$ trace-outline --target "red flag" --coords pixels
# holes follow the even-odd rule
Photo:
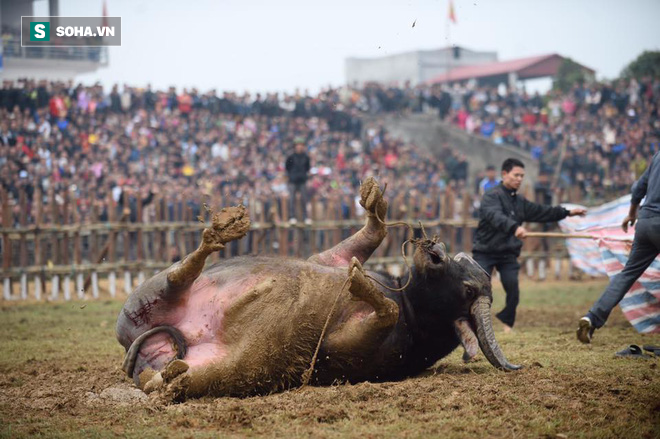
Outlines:
[[[454,8],[453,1],[453,0],[450,0],[449,3],[449,9],[448,16],[452,23],[453,22],[455,25],[457,22]]]
[[[102,22],[102,26],[108,27],[108,23],[107,16],[108,16],[107,11],[107,5],[105,0],[104,0],[103,5],[102,15],[103,17]]]

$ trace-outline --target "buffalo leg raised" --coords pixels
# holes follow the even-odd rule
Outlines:
[[[387,235],[386,227],[383,222],[387,213],[388,203],[384,198],[377,182],[373,177],[369,177],[361,184],[360,191],[361,198],[360,203],[365,209],[367,213],[367,220],[365,226],[355,234],[341,242],[334,247],[326,251],[308,258],[310,262],[331,266],[347,266],[353,257],[357,258],[360,263],[365,263]]]
[[[366,276],[359,261],[355,257],[350,261],[349,272],[349,291],[353,300],[362,301],[373,307],[375,310],[362,319],[356,320],[350,320],[337,330],[330,334],[324,343],[324,347],[328,352],[349,354],[363,350],[367,347],[376,347],[388,335],[398,320],[399,308],[394,301],[384,296]]]
[[[236,207],[224,208],[218,214],[213,214],[211,227],[203,230],[202,241],[197,249],[183,259],[180,264],[173,266],[167,274],[168,290],[173,291],[185,289],[193,283],[201,273],[204,267],[206,259],[210,254],[224,248],[224,244],[241,238],[249,231],[250,221],[245,207],[241,205]]]

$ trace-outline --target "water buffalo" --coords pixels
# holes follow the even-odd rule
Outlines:
[[[370,177],[360,188],[361,202],[367,213],[366,224],[362,229],[336,246],[305,261],[275,257],[239,257],[218,263],[204,270],[207,256],[246,234],[251,223],[243,206],[224,209],[213,215],[212,226],[203,230],[201,245],[184,259],[144,282],[128,298],[118,318],[116,330],[118,340],[127,350],[123,370],[146,392],[158,391],[158,395],[173,401],[205,395],[244,395],[268,393],[300,385],[326,326],[311,379],[311,383],[326,384],[338,381],[395,380],[420,373],[462,344],[466,360],[477,354],[479,346],[490,363],[499,369],[512,370],[519,368],[507,361],[494,337],[490,314],[492,295],[489,277],[468,255],[460,254],[452,259],[435,238],[417,240],[409,284],[400,292],[401,280],[385,275],[363,270],[362,266],[388,233],[383,222],[388,206],[376,181]]]

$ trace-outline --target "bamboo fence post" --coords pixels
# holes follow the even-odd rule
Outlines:
[[[69,234],[66,230],[63,234],[61,252],[62,250],[62,265],[69,265]],[[65,226],[69,225],[69,193],[66,189],[63,193],[62,224]],[[70,274],[68,273],[63,276],[63,288],[65,301],[69,301],[71,298],[70,282],[71,278]]]
[[[143,219],[144,213],[142,196],[138,196],[136,201],[136,205],[137,223],[139,227],[136,233],[137,237],[136,259],[139,265],[137,277],[137,284],[140,285],[145,280],[145,276],[142,264],[144,263],[144,252],[143,227],[142,227],[144,223]],[[153,231],[149,234],[153,239]]]
[[[279,198],[280,202],[280,209],[281,213],[280,218],[280,223],[278,227],[280,231],[280,256],[288,256],[288,229],[284,223],[288,224],[289,217],[288,206],[288,196],[284,195]]]
[[[154,260],[158,261],[159,260],[164,261],[163,254],[168,252],[166,252],[163,247],[163,233],[161,227],[156,227],[152,235],[154,237],[153,248],[153,252]],[[154,202],[155,214],[155,223],[159,225],[163,222],[162,207],[163,199],[160,193],[158,193],[155,198]]]
[[[123,247],[124,280],[123,284],[126,295],[129,295],[132,289],[132,284],[131,273],[129,268],[131,245],[131,234],[128,228],[124,228],[122,235]],[[131,220],[131,213],[130,199],[127,193],[122,191],[123,205],[122,219],[126,217],[126,222],[122,221],[122,225],[130,224]],[[138,192],[137,199],[141,196]]]
[[[186,255],[194,250],[194,239],[193,234],[195,233],[188,231],[184,233],[184,245],[186,249]],[[193,217],[193,211],[192,207],[186,204],[185,206],[185,223],[190,224],[195,220]]]
[[[332,198],[333,200],[332,205],[331,218],[333,221],[337,221],[341,220],[341,200],[335,193]],[[342,235],[342,231],[340,227],[334,227],[333,233],[333,237],[332,248],[341,242]]]
[[[42,290],[43,286],[42,281],[45,285],[45,277],[43,274],[43,248],[41,244],[41,236],[40,228],[42,223],[43,207],[43,194],[41,189],[37,184],[34,195],[35,212],[34,253],[36,266],[41,267],[42,271],[34,276],[34,295],[36,300],[41,300]]]
[[[211,190],[209,205],[211,210],[209,213],[209,222],[212,222],[212,218],[213,214],[216,210],[220,209],[222,205],[222,195],[220,189],[216,190]],[[212,262],[220,261],[221,257],[221,250],[213,254],[212,258]]]
[[[314,225],[310,230],[309,236],[310,244],[310,253],[313,255],[318,253],[317,248],[317,244],[318,232],[316,228],[316,225],[319,219],[318,210],[318,199],[317,201],[318,194],[315,193],[311,198],[311,207],[310,216]]]
[[[470,244],[472,240],[472,231],[468,224],[470,217],[470,208],[472,204],[471,196],[470,191],[466,189],[463,194],[462,217],[462,240],[461,251],[465,252],[468,251]]]
[[[169,194],[163,198],[163,209],[164,231],[163,229],[164,237],[164,241],[165,251],[162,252],[163,255],[166,255],[164,261],[172,261],[174,255],[171,254],[174,249],[175,249],[173,239],[173,233],[171,229],[171,223],[173,220],[173,209],[174,208],[170,209],[170,198]]]
[[[6,300],[10,300],[12,295],[12,291],[11,278],[9,272],[11,264],[11,243],[8,231],[12,224],[12,218],[11,207],[9,203],[9,195],[5,190],[0,187],[0,196],[2,200],[3,226],[5,230],[2,237],[3,243],[3,254],[2,265],[4,274],[3,285],[3,298]]]
[[[116,261],[116,240],[117,232],[115,232],[116,220],[116,207],[114,204],[114,200],[110,191],[108,194],[108,219],[111,226],[108,233],[107,256],[108,262],[114,265]],[[116,295],[116,274],[114,266],[108,275],[108,285],[110,295],[113,299]]]
[[[74,270],[76,282],[76,290],[78,299],[84,299],[84,276],[81,270],[82,258],[82,240],[80,230],[82,223],[82,218],[78,208],[74,207],[73,211],[73,223],[77,225],[77,227],[74,233]],[[78,204],[74,202],[74,206]]]
[[[172,239],[173,239],[173,232],[171,229],[171,223],[173,220],[173,210],[170,209],[169,202],[169,194],[163,198],[163,208],[162,213],[163,227],[162,231],[163,237],[163,243],[162,262],[173,262],[174,257],[173,250],[175,250]]]
[[[28,205],[26,192],[24,188],[21,188],[19,195],[19,206],[20,204],[19,222],[20,228],[24,231],[27,225]],[[28,256],[26,238],[26,234],[21,232],[19,244],[19,260],[20,266],[24,271],[28,264]],[[27,274],[23,271],[20,277],[20,296],[22,300],[27,300]]]
[[[92,262],[97,260],[98,256],[98,234],[95,228],[90,231],[89,242],[89,261]],[[96,200],[92,199],[90,209],[90,214],[89,223],[92,225],[97,224],[99,216]]]
[[[177,200],[176,209],[176,215],[178,226],[175,233],[176,239],[176,243],[178,247],[180,255],[181,260],[183,260],[187,254],[187,251],[185,243],[185,233],[181,227],[181,225],[185,220],[185,207],[183,199]]]
[[[60,251],[60,240],[58,237],[59,232],[53,231],[51,234],[51,258],[49,261],[49,268],[59,265]],[[51,189],[50,196],[50,224],[54,226],[59,225],[61,221],[56,195],[54,189]],[[51,270],[51,299],[54,300],[58,298],[59,294],[59,275]]]
[[[562,266],[562,262],[561,258],[557,255],[556,256],[553,262],[554,262],[554,276],[557,281],[561,278]]]
[[[274,232],[273,223],[274,225],[273,205],[270,203],[266,203],[263,197],[260,201],[262,204],[261,220],[262,224],[269,224],[268,228],[263,228],[263,236],[262,243],[260,247],[260,252],[266,254],[272,253],[272,246],[274,238]]]
[[[259,223],[260,227],[263,227],[263,222],[261,216],[263,210],[263,206],[259,204],[260,202],[254,193],[251,193],[249,207],[250,213],[250,217]],[[258,254],[258,247],[260,239],[257,239],[261,233],[259,233],[253,228],[250,232],[249,238],[250,236],[249,242],[251,245],[251,254]]]
[[[319,252],[326,250],[331,247],[332,243],[332,232],[328,226],[327,227],[327,223],[332,217],[332,202],[330,194],[327,194],[322,202],[322,212],[321,221],[325,221],[326,225],[321,229],[320,235]]]
[[[416,198],[412,196],[408,196],[406,200],[406,205],[407,211],[406,209],[407,216],[406,214],[406,219],[409,223],[414,216],[415,203],[414,198]]]
[[[444,218],[448,220],[453,220],[455,216],[455,209],[456,199],[455,192],[449,188],[446,194],[447,200],[447,216]],[[450,251],[455,253],[456,247],[456,227],[453,225],[449,225],[450,235]]]
[[[98,240],[98,234],[95,228],[93,229],[90,235],[90,262],[98,261],[99,257]],[[87,276],[91,276],[92,296],[95,300],[99,296],[98,281],[98,273],[94,267],[91,273]],[[90,224],[94,225],[99,223],[99,218],[98,207],[95,199],[93,199],[91,213]],[[84,282],[83,287],[84,290],[88,288],[88,284]]]
[[[423,193],[422,193],[420,198],[420,202],[418,220],[424,222],[428,219],[428,211],[427,207],[429,202],[428,203],[428,199],[427,194]],[[432,234],[430,230],[426,230],[426,227],[425,229],[426,232],[429,237],[432,237]]]
[[[348,204],[349,208],[349,220],[352,221],[356,221],[358,218],[355,200],[354,200],[353,196],[348,196],[347,199]],[[357,226],[351,226],[350,229],[350,234],[352,235],[357,232],[356,227]]]

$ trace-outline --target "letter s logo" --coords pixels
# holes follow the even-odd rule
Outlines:
[[[41,39],[45,38],[45,26],[42,24],[37,24],[35,27],[35,37]]]

